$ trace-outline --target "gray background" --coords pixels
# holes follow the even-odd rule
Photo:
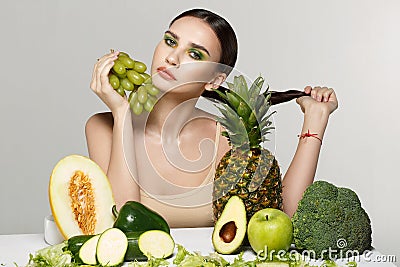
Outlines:
[[[96,59],[113,48],[128,52],[134,57],[150,64],[154,46],[160,40],[170,20],[183,10],[194,7],[205,7],[220,13],[231,22],[237,33],[240,50],[237,69],[254,78],[260,73],[264,75],[272,88],[281,89],[311,85],[327,85],[335,88],[341,105],[330,120],[323,144],[317,178],[328,180],[338,185],[353,188],[359,195],[372,220],[373,228],[373,245],[385,254],[395,254],[400,259],[398,248],[399,194],[399,140],[400,134],[398,102],[400,98],[399,84],[400,80],[400,1],[343,1],[227,1],[104,1],[2,1],[0,10],[1,54],[0,76],[1,80],[0,185],[0,234],[43,232],[43,218],[50,213],[47,192],[48,181],[52,168],[63,157],[70,154],[87,155],[84,132],[85,121],[92,114],[107,109],[89,88],[92,68]],[[295,149],[302,121],[302,115],[297,105],[293,102],[277,107],[275,152],[284,173],[287,168]]]

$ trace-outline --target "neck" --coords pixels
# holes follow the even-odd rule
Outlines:
[[[197,102],[198,97],[190,97],[178,93],[168,92],[161,97],[153,108],[148,117],[146,123],[146,133],[158,135],[161,135],[163,131],[168,131],[168,133],[176,133],[177,136],[183,127],[193,116],[193,111]]]

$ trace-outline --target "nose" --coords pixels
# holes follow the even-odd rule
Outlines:
[[[175,50],[169,54],[165,59],[166,63],[172,66],[176,66],[175,67],[179,65],[179,59],[177,54]]]

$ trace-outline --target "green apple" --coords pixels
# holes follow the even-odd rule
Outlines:
[[[293,237],[293,228],[291,220],[287,214],[280,210],[272,208],[265,208],[255,213],[251,218],[248,224],[247,233],[249,242],[252,248],[258,255],[266,253],[270,254],[272,252],[278,252],[282,250],[287,251],[292,243]]]

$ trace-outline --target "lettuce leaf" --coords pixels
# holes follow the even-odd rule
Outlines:
[[[188,251],[181,245],[177,244],[177,248],[178,250],[173,262],[177,267],[190,267],[194,266],[213,267],[218,267],[233,266],[228,262],[223,257],[216,253],[211,253],[207,256],[204,256],[197,252],[192,253]]]
[[[79,265],[72,262],[72,255],[68,250],[64,251],[63,248],[67,246],[67,241],[62,242],[62,243],[47,247],[37,251],[34,255],[30,254],[30,258],[28,263],[25,267],[74,267]]]
[[[141,263],[135,261],[128,264],[128,267],[152,267],[169,266],[170,264],[170,263],[164,259],[158,258],[150,257],[147,262]]]

